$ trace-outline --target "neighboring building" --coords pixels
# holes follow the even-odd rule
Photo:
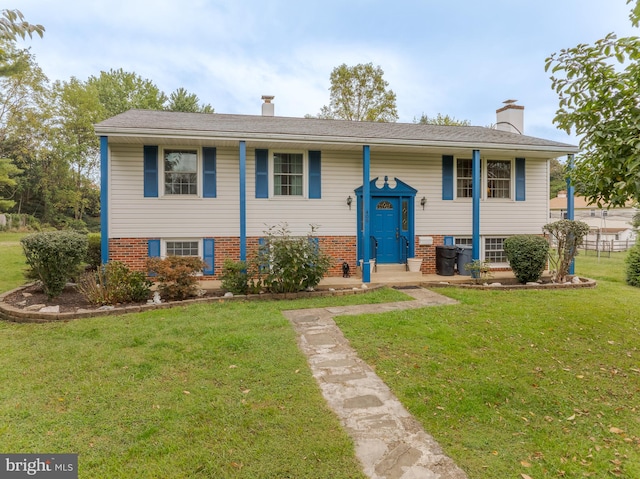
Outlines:
[[[274,116],[272,97],[265,97],[262,116],[131,110],[95,125],[101,141],[103,261],[120,260],[142,270],[146,257],[179,254],[202,256],[209,265],[204,275],[217,278],[226,257],[236,260],[251,257],[268,227],[285,221],[294,236],[308,233],[310,224],[318,225],[318,244],[335,259],[330,275],[340,275],[343,261],[353,268],[364,258],[363,281],[369,281],[369,259],[382,263],[403,263],[407,257],[423,258],[422,272],[435,273],[436,246],[446,244],[472,244],[474,259],[487,259],[497,268],[508,267],[502,245],[507,236],[524,233],[541,234],[541,227],[548,222],[549,159],[577,152],[577,147],[502,130],[523,131],[523,107],[509,103],[497,112],[497,128],[341,121]]]
[[[606,204],[601,208],[594,204],[589,204],[587,198],[575,194],[574,199],[574,219],[587,223],[590,227],[590,231],[586,239],[589,249],[595,249],[595,241],[600,243],[599,249],[603,249],[623,250],[633,245],[636,239],[636,232],[632,225],[633,217],[638,211],[633,202],[627,202],[624,207],[612,207]],[[567,218],[567,191],[559,191],[557,197],[550,200],[549,205],[549,213],[550,221],[555,221]]]

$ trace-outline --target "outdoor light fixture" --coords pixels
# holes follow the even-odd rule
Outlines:
[[[350,196],[349,195],[346,201],[346,202],[349,207],[349,209],[351,209],[352,201],[352,197]]]
[[[421,205],[423,210],[425,209],[425,204],[426,206],[427,201],[426,197],[423,196],[420,202]]]

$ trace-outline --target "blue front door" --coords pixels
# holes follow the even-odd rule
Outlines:
[[[372,197],[371,202],[371,214],[373,219],[371,227],[372,234],[377,242],[377,261],[383,264],[400,262],[400,222],[399,199],[391,197]]]

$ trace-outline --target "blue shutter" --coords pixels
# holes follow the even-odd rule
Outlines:
[[[216,188],[216,148],[208,147],[203,147],[202,151],[203,153],[203,198],[216,198],[217,191]]]
[[[203,270],[204,275],[214,275],[214,253],[215,249],[214,246],[215,240],[211,238],[204,238],[203,241],[203,259],[207,265]]]
[[[526,192],[525,169],[525,158],[515,158],[515,172],[516,176],[515,185],[515,201],[526,201]]]
[[[148,256],[149,258],[156,257],[160,257],[161,255],[161,243],[159,239],[150,239],[152,240],[148,240]],[[150,271],[149,276],[156,276],[156,272],[151,272]]]
[[[321,198],[321,151],[309,151],[309,199],[317,199]]]
[[[143,147],[144,169],[144,197],[158,197],[158,176],[159,172],[158,165],[158,146],[152,146],[146,145]]]
[[[268,159],[268,150],[264,149],[255,149],[255,171],[256,175],[255,194],[255,198],[268,198],[269,194]]]
[[[454,200],[454,160],[453,156],[447,155],[442,155],[442,200]]]
[[[444,239],[444,245],[453,246],[455,245],[454,237],[452,236],[445,236]]]

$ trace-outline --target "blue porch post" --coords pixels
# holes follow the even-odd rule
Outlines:
[[[368,283],[371,281],[370,272],[370,215],[370,145],[364,145],[363,148],[363,230],[363,249],[362,278],[364,283]]]
[[[480,209],[481,185],[480,150],[473,150],[472,157],[472,260],[480,260]]]
[[[109,250],[108,205],[108,189],[109,181],[108,176],[109,172],[108,151],[108,136],[100,136],[100,171],[101,175],[100,180],[100,207],[101,239],[101,263],[106,264],[109,259]]]
[[[240,261],[246,261],[246,141],[239,141],[239,185],[240,193],[239,197],[240,205]]]
[[[567,186],[567,220],[574,220],[574,188],[571,177],[572,172],[574,163],[574,154],[567,154],[567,167],[568,175],[566,180]],[[571,264],[569,268],[569,274],[575,274],[575,260],[572,260]]]

